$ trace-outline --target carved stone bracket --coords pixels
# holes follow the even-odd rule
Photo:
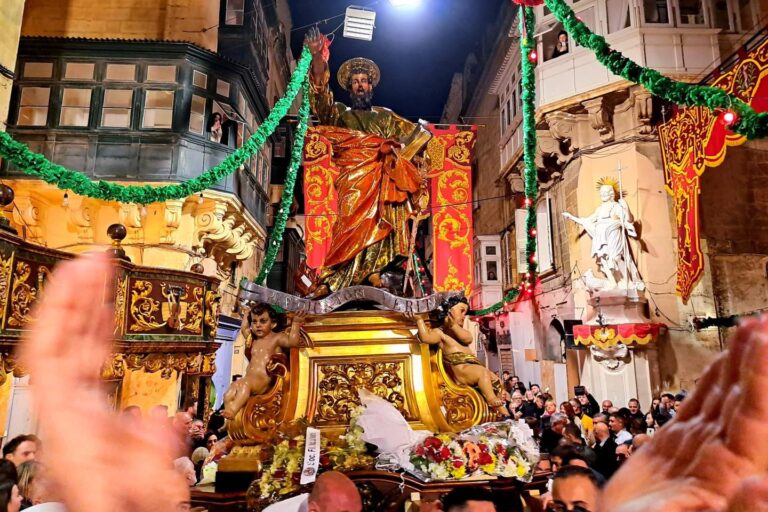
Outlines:
[[[144,243],[144,232],[141,211],[141,206],[136,204],[120,204],[120,208],[119,213],[120,223],[124,225],[128,231],[127,239],[129,243]]]
[[[41,199],[35,195],[27,194],[17,195],[14,200],[15,207],[13,210],[13,218],[16,223],[22,225],[26,228],[26,238],[33,243],[40,245],[45,245],[41,224],[42,218],[42,213],[46,208]]]
[[[164,204],[164,212],[165,232],[160,241],[165,244],[177,244],[176,232],[180,224],[182,216],[182,209],[184,204],[184,200],[167,200]]]
[[[92,203],[88,198],[78,196],[79,202],[76,198],[70,199],[70,205],[67,209],[68,215],[68,223],[77,229],[77,238],[79,243],[90,244],[94,242],[94,231],[92,221]]]
[[[605,96],[600,97],[582,102],[582,104],[588,112],[589,121],[592,128],[597,131],[602,142],[609,142],[614,140],[613,115],[613,109],[606,101]]]
[[[218,277],[228,280],[232,261],[245,261],[253,255],[260,239],[248,224],[236,214],[229,214],[227,204],[222,202],[212,203],[198,209],[196,216],[196,235],[200,245],[204,248],[206,254],[216,262]]]

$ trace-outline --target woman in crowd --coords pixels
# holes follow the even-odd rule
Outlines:
[[[17,485],[14,481],[8,479],[0,481],[0,512],[19,512],[21,509],[22,498]]]

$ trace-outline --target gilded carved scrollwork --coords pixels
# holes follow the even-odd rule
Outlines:
[[[12,373],[17,377],[21,377],[27,375],[28,371],[23,367],[19,365],[15,355],[9,354],[4,354],[0,353],[0,385],[5,384],[8,374]]]
[[[116,282],[115,305],[115,327],[113,333],[116,335],[120,335],[124,332],[125,326],[125,322],[127,295],[128,277],[124,277],[122,278],[118,278]]]
[[[401,362],[351,362],[351,363],[318,364],[318,400],[315,421],[320,424],[325,423],[345,424],[349,422],[352,409],[360,405],[357,390],[366,389],[389,401],[401,412],[406,419],[413,419],[406,405],[402,379],[401,375],[403,370]]]
[[[125,374],[125,356],[122,354],[113,354],[111,358],[102,366],[101,374],[101,378],[105,380],[111,380],[122,379]]]
[[[9,297],[10,289],[11,276],[13,264],[14,254],[12,253],[5,257],[0,255],[0,306],[3,317],[6,311]]]
[[[134,321],[130,328],[131,331],[145,331],[157,329],[163,326],[166,322],[160,322],[156,315],[160,312],[160,301],[154,299],[150,297],[153,287],[151,282],[143,280],[136,280],[133,284],[131,295],[130,314]]]
[[[204,316],[204,298],[205,290],[201,285],[192,287],[190,301],[190,289],[189,285],[161,282],[160,287],[160,293],[165,300],[160,300],[153,295],[154,284],[146,280],[134,280],[131,287],[131,300],[129,311],[132,321],[129,328],[130,332],[145,332],[152,331],[166,327],[174,331],[185,331],[195,335],[201,335]]]
[[[158,354],[154,353],[152,354],[129,354],[125,356],[126,368],[133,370],[143,370],[149,373],[160,372],[163,379],[168,379],[172,377],[174,370],[180,373],[199,374],[201,369],[204,358],[201,353],[174,353]]]
[[[29,315],[32,306],[36,300],[38,294],[37,289],[28,282],[32,272],[31,266],[25,262],[19,261],[16,265],[16,269],[13,276],[13,283],[11,293],[11,315],[8,320],[8,324],[13,327],[21,327],[30,320]]]
[[[206,326],[209,330],[209,335],[211,338],[215,338],[217,330],[218,320],[218,309],[221,298],[217,293],[212,290],[205,291],[205,316],[204,321]]]
[[[445,415],[446,419],[449,424],[461,424],[470,423],[474,415],[474,407],[471,399],[466,394],[459,394],[452,391],[443,383],[440,388],[442,405],[445,409]]]

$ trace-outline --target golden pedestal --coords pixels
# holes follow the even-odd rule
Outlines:
[[[229,425],[229,434],[238,446],[220,464],[219,471],[258,470],[252,446],[269,440],[281,423],[304,418],[326,436],[333,437],[344,433],[349,424],[351,411],[360,404],[357,390],[366,389],[391,402],[403,415],[414,429],[427,429],[434,432],[459,431],[497,418],[477,390],[457,383],[443,364],[439,350],[419,342],[416,336],[416,325],[399,313],[384,311],[355,311],[334,313],[308,319],[303,328],[305,336],[312,342],[313,348],[291,348],[287,369],[279,369],[272,389],[267,394],[252,397],[245,407]]]

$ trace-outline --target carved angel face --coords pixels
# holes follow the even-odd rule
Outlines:
[[[465,318],[469,308],[467,304],[462,302],[455,305],[449,310],[449,314],[456,325],[463,326]]]
[[[270,317],[270,316],[267,312],[263,312],[257,316],[258,315],[252,315],[251,322],[251,333],[257,338],[261,338],[269,335],[277,325]]]

